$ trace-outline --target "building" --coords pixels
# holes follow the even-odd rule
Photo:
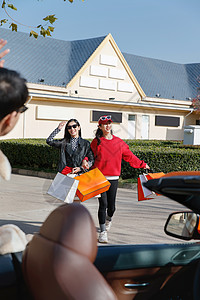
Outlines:
[[[196,96],[198,84],[197,78],[200,74],[200,63],[194,64],[179,64],[166,61],[138,56],[121,52],[111,34],[101,37],[75,41],[66,41],[49,38],[38,37],[37,40],[25,33],[12,31],[5,29],[0,29],[0,37],[7,40],[11,51],[6,57],[5,67],[16,70],[22,74],[27,80],[30,94],[29,110],[21,116],[16,128],[5,138],[46,138],[57,126],[60,121],[75,118],[81,122],[83,138],[93,138],[99,116],[105,114],[111,115],[114,120],[114,133],[124,139],[146,139],[183,140],[183,125],[196,124],[197,115],[195,115],[191,107],[191,100]],[[63,131],[57,137],[63,137]]]

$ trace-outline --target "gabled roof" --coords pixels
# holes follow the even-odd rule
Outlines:
[[[187,100],[196,96],[197,94],[197,88],[199,85],[197,79],[200,74],[200,64],[181,64],[155,59],[143,57],[125,53],[123,53],[126,60],[144,91],[148,97],[156,97],[156,94],[159,94],[161,98]]]
[[[34,37],[29,38],[29,34],[20,32],[13,32],[10,30],[4,29],[0,29],[0,38],[6,39],[8,42],[7,46],[12,50],[6,57],[6,61],[4,65],[7,68],[15,69],[23,75],[29,83],[39,83],[52,86],[60,86],[64,87],[75,75],[96,49],[106,37],[91,38],[91,39],[72,41],[65,41],[57,39],[38,37],[37,41]],[[39,81],[43,79],[45,81]]]
[[[6,57],[5,67],[17,70],[26,78],[29,83],[34,83],[53,86],[64,87],[70,82],[104,40],[106,36],[82,40],[72,41],[66,41],[50,38],[37,37],[39,39],[30,38],[28,33],[14,32],[10,30],[0,28],[0,38],[7,39],[9,48],[12,50]],[[197,80],[200,74],[200,63],[194,64],[181,64],[155,59],[143,57],[125,53],[122,53],[130,69],[147,97],[156,97],[156,94],[159,94],[161,98],[172,99],[187,100],[193,98],[197,95],[197,88],[199,84]]]

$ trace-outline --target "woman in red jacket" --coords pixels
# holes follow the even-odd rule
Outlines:
[[[93,167],[97,167],[109,181],[111,185],[108,191],[101,194],[101,196],[99,199],[99,204],[98,217],[100,226],[99,243],[108,243],[107,232],[111,226],[112,217],[115,211],[115,205],[116,195],[118,184],[118,180],[121,173],[121,165],[122,159],[128,162],[133,168],[137,168],[150,169],[148,165],[143,161],[141,160],[131,152],[128,145],[121,139],[112,134],[112,121],[111,116],[103,116],[99,118],[98,124],[98,128],[96,132],[96,136],[91,144],[91,148],[94,154],[95,161]]]

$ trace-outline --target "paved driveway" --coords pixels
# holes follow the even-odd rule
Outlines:
[[[186,209],[177,203],[165,197],[159,196],[155,198],[157,199],[138,202],[136,189],[123,189],[119,187],[117,197],[117,209],[113,219],[113,225],[109,234],[109,244],[135,244],[158,243],[175,243],[183,241],[169,237],[164,233],[163,228],[168,215],[171,212]],[[52,181],[51,179],[47,179],[35,177],[12,174],[11,181],[7,182],[2,180],[0,182],[0,225],[11,223],[18,225],[25,233],[33,233],[38,231],[42,223],[51,211],[63,203],[46,194],[46,192]],[[87,207],[91,214],[98,232],[98,222],[97,217],[98,203],[98,199],[93,198],[81,204]]]

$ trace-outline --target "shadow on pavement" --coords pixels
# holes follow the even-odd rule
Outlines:
[[[0,220],[0,226],[8,224],[13,224],[17,226],[24,232],[27,234],[35,234],[33,233],[39,232],[40,227],[42,224],[43,223],[39,222],[23,221],[15,220]]]

